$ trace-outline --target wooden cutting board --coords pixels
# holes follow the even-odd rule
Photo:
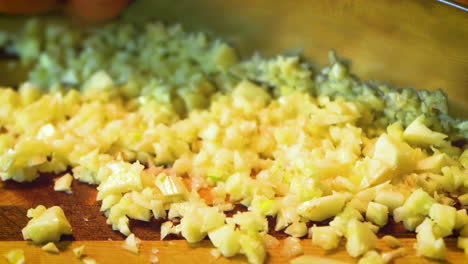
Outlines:
[[[208,240],[192,245],[176,237],[170,237],[170,240],[159,241],[159,229],[161,222],[153,219],[151,222],[131,221],[131,229],[137,236],[143,240],[140,254],[136,255],[127,251],[122,248],[122,241],[125,237],[119,233],[112,230],[110,226],[105,223],[106,219],[99,210],[99,203],[95,201],[96,193],[95,187],[75,181],[72,186],[73,193],[69,194],[53,191],[53,176],[41,176],[37,181],[30,183],[0,182],[0,252],[2,256],[12,248],[21,248],[25,251],[26,263],[82,263],[72,254],[72,249],[81,245],[86,245],[85,254],[101,263],[148,263],[154,249],[158,250],[157,256],[162,263],[246,263],[246,258],[241,256],[229,259],[221,257],[216,258],[209,253],[213,247]],[[23,241],[21,230],[28,222],[26,215],[27,209],[42,204],[47,207],[58,205],[62,207],[73,228],[73,236],[64,236],[58,246],[61,250],[61,254],[52,254],[44,252],[40,248],[27,241]],[[414,235],[408,232],[399,224],[392,223],[381,230],[381,234],[391,234],[400,238],[410,255],[398,259],[393,263],[437,263],[428,259],[416,257],[413,245],[415,241]],[[341,260],[351,263],[358,262],[345,252],[343,244],[339,249],[327,252],[313,245],[310,239],[302,239],[305,254],[320,256]],[[468,257],[460,250],[456,249],[456,240],[449,237],[446,241],[449,249],[447,256],[449,263],[468,263]],[[287,263],[291,258],[284,255],[282,249],[284,234],[276,233],[272,235],[279,237],[281,244],[277,247],[269,250],[268,263]],[[385,252],[391,250],[379,241],[379,249]],[[0,263],[4,262],[5,258],[0,258]]]

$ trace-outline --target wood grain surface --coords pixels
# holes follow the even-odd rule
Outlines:
[[[159,229],[161,222],[154,219],[149,222],[131,221],[131,230],[142,240],[141,253],[137,255],[128,252],[122,248],[122,241],[125,237],[119,233],[112,230],[110,226],[105,223],[106,219],[99,210],[100,204],[95,200],[96,194],[96,187],[74,181],[72,187],[73,193],[69,194],[53,191],[53,182],[54,176],[43,175],[37,181],[32,183],[0,182],[0,256],[13,248],[24,248],[28,263],[80,263],[74,256],[71,249],[83,244],[87,246],[86,254],[101,263],[148,263],[153,248],[159,249],[157,255],[161,263],[231,263],[246,262],[245,258],[241,256],[231,259],[213,257],[210,253],[212,246],[210,242],[206,240],[191,246],[184,240],[174,236],[164,241],[159,241]],[[27,241],[23,241],[21,230],[27,223],[26,210],[40,204],[47,206],[59,205],[63,208],[73,228],[73,235],[62,237],[59,247],[62,252],[58,255],[44,252],[40,248]],[[379,237],[389,233],[400,238],[409,252],[408,256],[398,259],[394,263],[432,263],[433,261],[417,257],[413,247],[415,241],[414,234],[406,231],[400,224],[391,223],[379,232]],[[310,239],[302,239],[305,253],[343,260],[350,263],[357,262],[345,252],[343,244],[339,249],[327,252],[313,245]],[[468,263],[468,257],[460,250],[456,249],[456,240],[448,237],[447,244],[449,249],[448,256],[448,263]],[[291,259],[282,252],[282,245],[269,250],[268,263],[284,263]],[[379,241],[379,249],[384,252],[391,250]],[[272,234],[282,241],[286,236],[281,233]],[[5,260],[1,258],[0,263]]]
[[[245,257],[241,256],[237,256],[229,259],[221,257],[215,258],[210,252],[212,248],[210,241],[204,241],[195,245],[189,245],[185,240],[177,240],[173,241],[143,241],[140,248],[140,254],[136,255],[123,249],[122,246],[122,241],[64,241],[59,243],[58,246],[61,250],[61,254],[53,254],[44,252],[40,248],[25,241],[9,241],[0,243],[0,256],[12,248],[21,248],[25,251],[26,263],[82,263],[72,254],[72,249],[78,246],[86,245],[85,254],[89,257],[94,259],[99,263],[103,264],[128,263],[150,263],[150,257],[154,249],[158,250],[156,256],[160,259],[159,263],[192,263],[199,264],[218,263],[246,263]],[[408,256],[394,260],[395,264],[409,263],[414,264],[445,263],[468,263],[468,258],[462,251],[448,251],[447,262],[439,262],[417,257],[413,248],[413,239],[408,238],[404,238],[400,240],[408,250],[409,254]],[[305,254],[319,256],[331,259],[341,260],[347,263],[356,263],[357,261],[348,255],[342,246],[338,249],[330,252],[326,252],[320,248],[312,246],[309,238],[302,241]],[[269,249],[269,256],[266,263],[287,263],[293,258],[285,256],[282,252],[283,240],[281,243],[277,248]],[[455,247],[455,240],[448,238],[447,243],[450,248]],[[379,241],[379,248],[385,251],[391,250]]]

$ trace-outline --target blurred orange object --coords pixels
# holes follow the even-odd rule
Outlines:
[[[129,4],[130,0],[0,0],[0,13],[17,14],[32,14],[45,12],[60,4],[60,5],[64,5],[65,11],[70,15],[86,21],[95,22],[104,21],[118,16]]]
[[[66,11],[71,15],[87,21],[96,22],[107,20],[117,16],[128,6],[130,0],[69,0],[66,4]]]
[[[44,12],[49,10],[57,4],[58,0],[24,0],[0,0],[0,12],[12,14],[31,14]]]

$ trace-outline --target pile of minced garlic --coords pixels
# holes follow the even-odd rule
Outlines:
[[[261,87],[249,81],[239,81],[231,92],[214,94],[209,108],[190,112],[182,118],[169,107],[143,96],[124,100],[111,77],[102,70],[93,75],[82,93],[75,90],[44,94],[34,85],[25,82],[18,90],[0,88],[0,167],[2,180],[33,181],[42,173],[71,174],[75,180],[96,185],[102,212],[106,215],[108,224],[125,235],[130,235],[129,218],[148,222],[152,217],[168,219],[161,227],[162,237],[171,234],[179,235],[192,243],[208,238],[225,258],[244,253],[250,263],[263,263],[266,256],[266,242],[269,230],[267,215],[275,218],[275,229],[297,238],[312,237],[312,243],[327,250],[337,248],[341,240],[345,240],[348,253],[366,263],[385,263],[389,259],[375,249],[379,229],[387,224],[389,216],[417,234],[416,250],[421,256],[444,260],[446,251],[444,237],[458,234],[458,246],[468,252],[468,217],[466,209],[457,210],[455,205],[468,205],[468,150],[452,145],[442,133],[432,131],[424,125],[424,115],[418,118],[405,128],[397,122],[378,132],[358,126],[360,118],[368,110],[359,103],[296,92],[274,98]],[[69,225],[61,210],[41,207],[27,214],[33,219],[23,231],[24,236],[40,243],[57,240],[62,232],[70,233]],[[47,217],[57,219],[58,226],[45,233],[36,233],[41,223],[48,224]],[[229,217],[224,214],[240,204],[248,208]],[[325,220],[331,220],[327,226],[311,225]],[[70,184],[68,180],[60,183],[63,191]]]

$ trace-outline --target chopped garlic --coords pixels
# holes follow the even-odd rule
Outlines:
[[[294,237],[298,237],[298,238],[302,237],[306,235],[308,231],[306,224],[303,222],[296,222],[288,226],[284,231],[285,233]]]
[[[349,264],[349,262],[346,262],[329,258],[320,257],[308,255],[304,255],[293,259],[290,261],[290,264],[309,264],[313,263],[326,264]]]
[[[464,226],[468,225],[468,217],[467,210],[465,209],[461,209],[456,212],[456,217],[455,222],[454,229],[459,230],[463,228]]]
[[[309,220],[314,221],[322,221],[334,216],[338,214],[342,209],[346,201],[348,196],[341,193],[337,193],[332,195],[314,199],[303,203],[297,209],[299,214]]]
[[[156,186],[160,189],[164,196],[183,196],[187,194],[187,190],[180,177],[173,176],[169,176],[164,173],[160,173],[157,177],[155,181]]]
[[[459,249],[463,249],[466,255],[468,255],[468,238],[466,237],[459,237],[457,241],[457,246]]]
[[[464,193],[466,194],[463,194],[459,196],[458,195],[458,199],[461,205],[466,206],[468,205],[468,193]],[[464,151],[467,152],[468,154],[468,151]]]
[[[70,175],[72,174],[67,173],[56,180],[54,186],[54,190],[57,191],[62,191],[70,194],[71,193],[72,193],[71,189],[71,185],[73,180],[73,177]]]
[[[385,243],[385,244],[391,248],[397,248],[402,246],[402,242],[395,237],[390,235],[386,235],[382,237],[382,239]]]
[[[390,263],[396,258],[402,257],[406,255],[407,255],[407,249],[405,248],[399,248],[392,251],[383,253],[382,256],[382,257],[385,262],[386,263]]]
[[[369,226],[353,218],[348,224],[346,235],[347,240],[346,247],[347,252],[352,256],[357,257],[362,255],[376,247],[377,238],[373,231],[369,227]]]
[[[413,121],[404,131],[404,136],[405,140],[415,144],[438,145],[442,144],[447,135],[441,133],[435,132],[426,127],[423,122],[424,118],[422,115]]]
[[[50,242],[48,243],[41,248],[44,251],[51,253],[58,253],[60,252],[56,245],[54,244],[56,243]]]
[[[267,216],[277,219],[275,229],[295,237],[305,237],[309,222],[331,219],[330,226],[312,227],[310,231],[312,243],[327,250],[336,249],[342,239],[347,239],[347,250],[362,261],[379,258],[374,251],[377,231],[387,223],[389,214],[410,230],[418,229],[418,250],[420,254],[442,258],[446,246],[442,238],[453,233],[468,237],[468,217],[465,211],[456,211],[452,205],[456,197],[463,204],[468,204],[468,196],[463,193],[466,177],[468,151],[452,145],[443,134],[433,131],[420,118],[373,129],[374,117],[362,104],[327,96],[313,97],[306,93],[293,93],[294,80],[273,88],[278,93],[273,96],[264,88],[273,84],[244,81],[229,84],[229,88],[211,98],[212,84],[202,79],[179,90],[161,101],[145,95],[126,101],[119,97],[120,90],[128,96],[139,92],[139,84],[120,83],[104,71],[98,71],[86,83],[83,94],[73,90],[58,94],[37,94],[33,91],[0,89],[1,111],[9,131],[0,135],[0,178],[29,182],[45,172],[65,173],[71,165],[75,179],[98,186],[98,199],[108,224],[128,237],[125,243],[126,249],[138,253],[138,240],[131,232],[129,224],[131,220],[171,219],[161,225],[161,240],[172,234],[182,235],[188,242],[195,243],[208,236],[218,252],[226,257],[244,253],[250,262],[257,263],[265,261],[266,249],[277,247],[278,241],[267,234],[269,230]],[[27,212],[37,225],[27,225],[23,236],[41,242],[58,241],[62,233],[68,232],[64,221],[59,221],[61,225],[51,227],[53,217],[37,222],[49,209],[38,207]],[[301,68],[299,59],[281,57],[264,64],[269,70],[263,73],[289,77]],[[334,62],[317,83],[319,89],[329,86],[347,87],[349,83],[341,83],[348,73],[340,62]],[[73,176],[66,173],[55,182],[55,190],[69,191]],[[224,214],[239,205],[245,206],[246,211],[228,217]],[[147,85],[143,90],[164,89],[156,82]],[[47,231],[64,228],[60,234]],[[209,108],[190,111],[209,104]],[[217,48],[222,54],[227,48]],[[438,244],[433,246],[425,240]],[[462,247],[465,240],[459,239]]]
[[[300,239],[293,237],[289,237],[285,239],[284,242],[283,246],[281,250],[281,255],[288,257],[288,258],[293,257],[300,255],[304,253],[302,245]]]
[[[158,263],[160,261],[158,257],[155,255],[150,255],[149,259],[150,263]]]
[[[337,248],[341,239],[342,236],[339,231],[335,228],[331,226],[323,226],[319,227],[314,225],[310,230],[311,232],[312,238],[312,242],[313,244],[322,248],[326,250],[329,250]]]
[[[366,213],[366,218],[369,222],[370,221],[380,227],[382,227],[386,225],[388,220],[388,207],[384,205],[378,203],[372,202],[371,201],[368,205]]]
[[[98,263],[95,259],[87,257],[85,258],[83,258],[82,261],[84,264],[96,264]]]
[[[375,198],[375,202],[386,206],[392,211],[396,208],[401,206],[404,202],[405,201],[405,197],[400,192],[389,190],[382,190],[377,193]]]
[[[160,229],[160,240],[162,240],[168,235],[174,233],[174,225],[172,221],[167,221],[163,223],[162,222]]]
[[[71,226],[66,217],[63,211],[60,207],[56,206],[51,207],[47,209],[44,206],[40,205],[34,209],[28,210],[28,217],[33,217],[28,223],[25,228],[23,228],[22,232],[24,239],[31,239],[34,243],[38,244],[48,242],[58,242],[62,234],[71,234],[72,230]]]
[[[360,260],[359,258],[358,264],[384,264],[386,263],[383,258],[377,251],[373,250],[370,251],[368,251]]]
[[[264,263],[266,256],[266,250],[260,236],[254,233],[248,234],[240,234],[239,243],[240,241],[240,252],[246,255],[247,259],[248,259],[249,263],[255,264],[259,264]]]
[[[263,237],[264,242],[267,249],[272,249],[278,247],[280,245],[280,241],[278,239],[271,235],[267,234],[266,233]]]
[[[435,203],[430,207],[429,217],[434,221],[437,235],[441,237],[445,237],[451,235],[456,223],[457,211],[454,207],[449,206]]]
[[[208,236],[215,247],[226,257],[230,257],[235,255],[239,252],[241,247],[240,242],[241,244],[240,237],[240,231],[235,229],[233,225],[226,224],[208,233]]]
[[[221,252],[219,250],[215,249],[211,249],[210,252],[211,255],[216,259],[220,257],[221,256]]]
[[[415,245],[418,254],[429,258],[434,259],[440,260],[445,259],[446,251],[446,247],[445,242],[442,237],[437,237],[434,231],[435,227],[435,223],[431,219],[427,218],[416,228],[417,235],[416,237],[417,241]]]
[[[126,238],[122,247],[131,252],[135,254],[139,254],[139,247],[141,243],[141,240],[138,238],[132,233]]]
[[[77,247],[73,249],[73,252],[75,256],[79,259],[82,257],[83,257],[85,248],[87,246],[83,245],[78,247]]]
[[[4,254],[4,256],[10,264],[23,264],[25,263],[25,259],[24,252],[22,249],[13,249]]]

